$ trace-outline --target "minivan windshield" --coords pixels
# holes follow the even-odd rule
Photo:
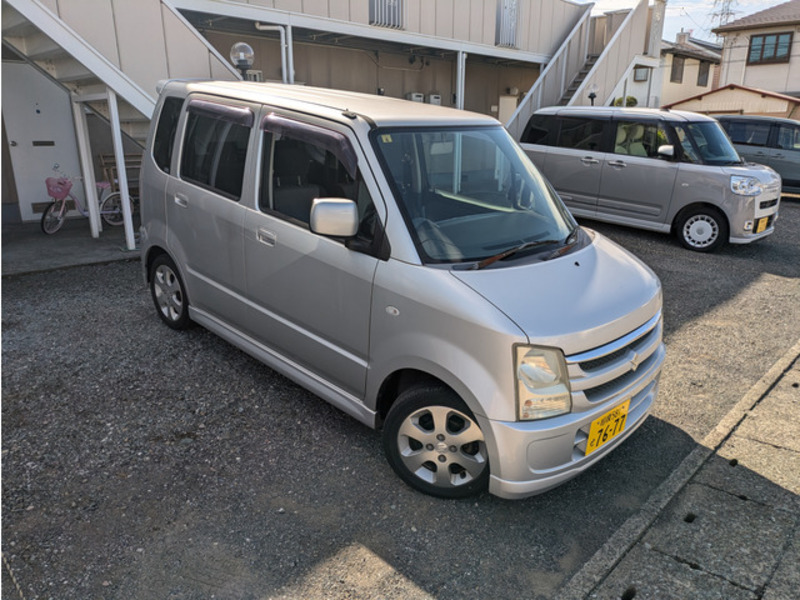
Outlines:
[[[739,164],[743,162],[719,123],[715,121],[706,121],[681,124],[675,124],[675,129],[682,146],[684,154],[691,162],[720,166]]]
[[[543,250],[551,253],[575,241],[576,223],[559,199],[518,146],[501,126],[465,128],[380,129],[373,132],[373,142],[422,257],[427,262],[476,262],[476,268],[482,268],[503,259],[522,256]]]

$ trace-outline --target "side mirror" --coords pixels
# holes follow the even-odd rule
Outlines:
[[[659,157],[667,158],[671,159],[672,157],[673,159],[675,154],[673,145],[663,145],[658,147],[658,153]]]
[[[343,198],[315,198],[312,203],[310,214],[310,227],[313,232],[322,235],[336,237],[352,237],[357,233],[359,224],[358,210],[355,201]]]

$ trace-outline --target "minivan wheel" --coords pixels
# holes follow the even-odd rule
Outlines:
[[[421,386],[408,389],[399,396],[389,412],[384,425],[383,440],[387,460],[398,475],[412,487],[429,495],[446,498],[462,498],[476,494],[487,488],[489,477],[488,455],[483,433],[465,403],[451,390],[438,386]]]
[[[687,211],[681,215],[677,223],[676,232],[681,243],[685,247],[692,250],[702,252],[710,252],[715,250],[728,240],[728,225],[724,216],[717,210],[711,207],[698,207]]]
[[[188,310],[188,300],[182,280],[174,263],[169,256],[162,254],[155,259],[151,265],[149,277],[151,294],[160,319],[170,327],[177,330],[185,329],[191,325]]]

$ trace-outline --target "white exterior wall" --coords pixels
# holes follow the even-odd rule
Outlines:
[[[405,23],[402,32],[452,40],[457,40],[494,47],[497,16],[497,0],[405,0]],[[555,52],[563,39],[583,12],[586,6],[567,0],[518,0],[518,13],[517,48],[522,51],[549,55]],[[365,25],[369,25],[369,0],[230,0],[233,4],[238,3]]]
[[[731,32],[725,35],[723,49],[720,87],[731,84],[783,93],[790,92],[800,92],[800,26],[774,27]],[[794,31],[790,59],[788,63],[747,65],[747,59],[751,35],[779,33]]]

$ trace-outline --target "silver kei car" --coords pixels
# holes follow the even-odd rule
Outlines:
[[[382,428],[386,459],[401,478],[419,491],[442,497],[463,497],[484,490],[509,499],[540,493],[578,475],[620,445],[642,424],[655,401],[663,358],[661,283],[640,260],[599,234],[580,227],[502,126],[489,117],[396,99],[313,88],[249,83],[175,81],[164,84],[147,144],[141,174],[142,266],[159,317],[176,330],[197,322],[370,427]]]

